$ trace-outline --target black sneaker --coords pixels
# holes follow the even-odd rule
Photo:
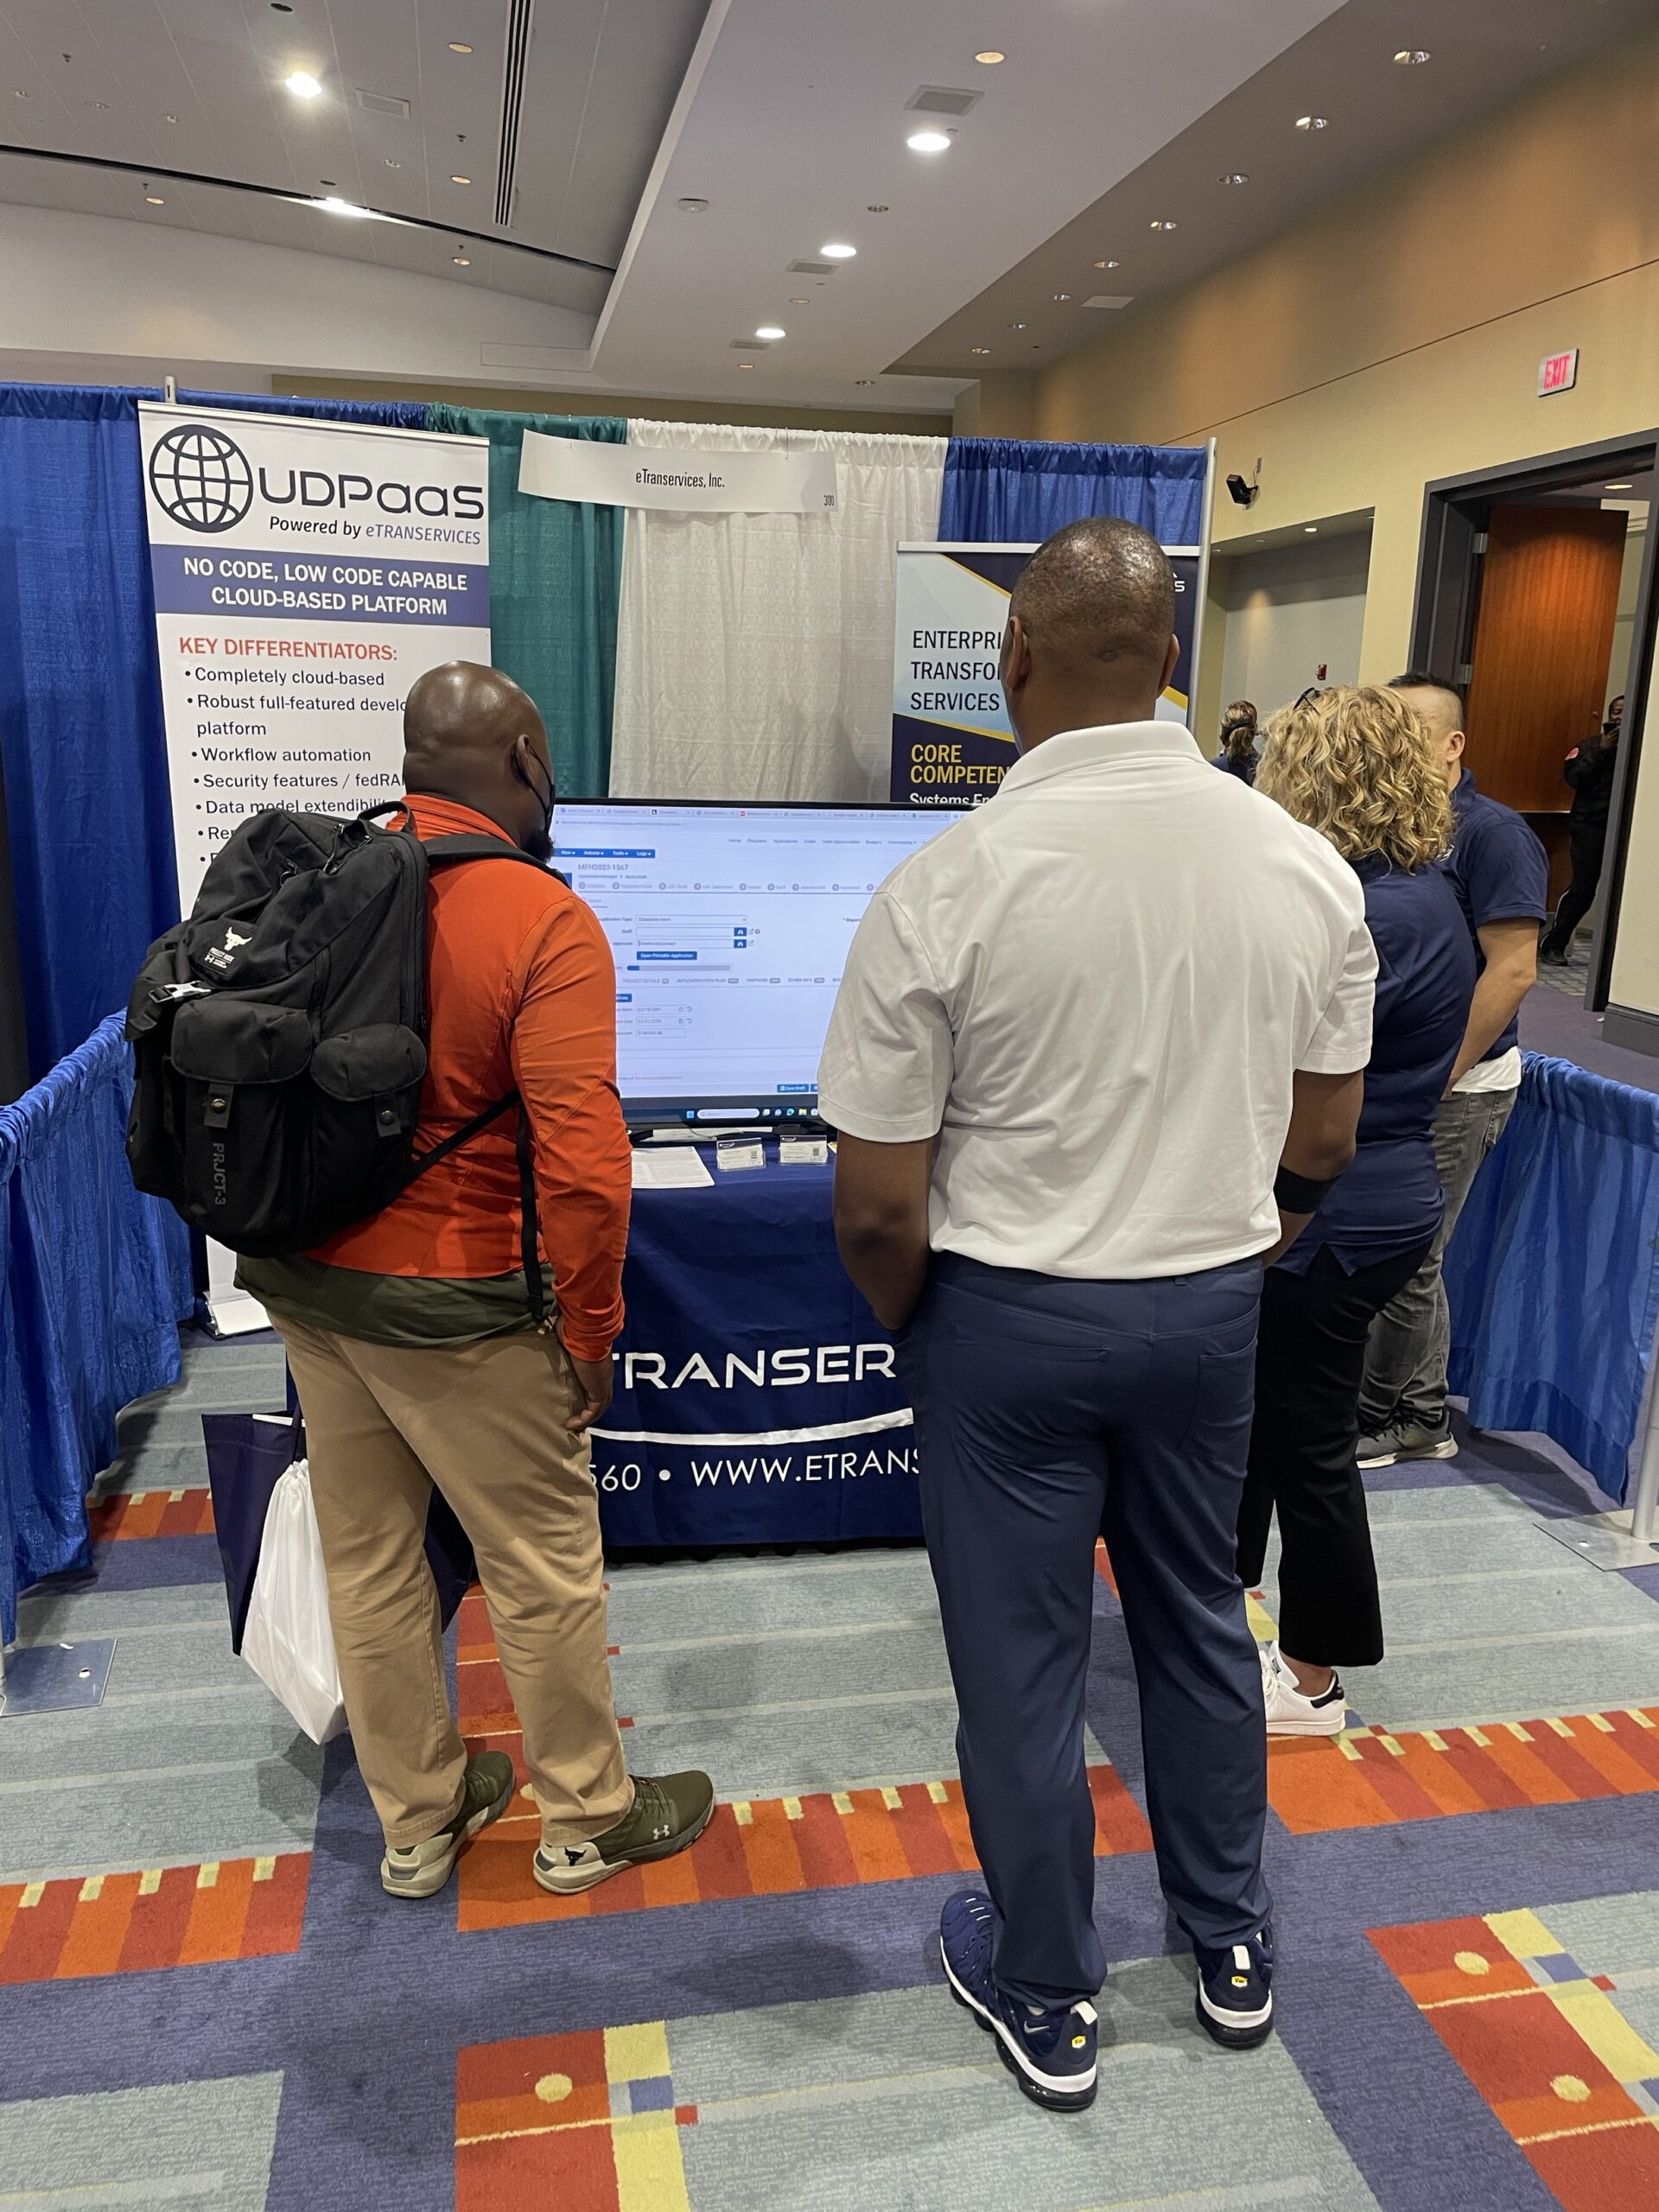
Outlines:
[[[1445,1460],[1458,1455],[1459,1446],[1448,1421],[1434,1427],[1405,1415],[1396,1419],[1383,1428],[1359,1439],[1357,1449],[1357,1463],[1362,1470],[1384,1467],[1403,1460]]]
[[[950,1898],[943,1910],[940,1931],[941,1955],[951,1994],[995,2040],[999,2056],[1026,2096],[1046,2108],[1064,2111],[1085,2110],[1096,2099],[1097,2082],[1097,2014],[1087,1999],[1057,2007],[1033,2008],[1008,1998],[996,1986],[991,1967],[995,1915],[988,1895],[969,1891]]]
[[[1272,1924],[1269,1921],[1252,1937],[1220,1950],[1194,1944],[1200,1974],[1195,2006],[1199,2023],[1216,2042],[1229,2049],[1249,2050],[1263,2044],[1272,2032],[1274,2006],[1271,1991],[1274,1951]]]
[[[537,1884],[554,1894],[572,1894],[590,1888],[631,1866],[671,1857],[695,1842],[707,1827],[714,1808],[715,1793],[709,1776],[696,1770],[661,1777],[634,1777],[634,1799],[628,1813],[611,1828],[581,1843],[542,1844],[534,1853],[532,1870]]]
[[[423,1898],[434,1895],[447,1885],[462,1845],[499,1816],[512,1800],[514,1776],[512,1760],[505,1752],[487,1751],[468,1760],[464,1771],[462,1805],[454,1818],[437,1835],[414,1845],[387,1849],[381,1864],[383,1888],[391,1896]]]

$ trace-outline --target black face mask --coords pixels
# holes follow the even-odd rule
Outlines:
[[[542,829],[520,839],[521,849],[544,865],[551,861],[554,851],[552,824],[556,799],[556,787],[550,776],[546,776],[546,795],[544,798],[525,771],[524,765],[516,753],[513,758],[514,772],[537,798],[544,810]],[[537,773],[545,775],[538,761],[535,760]],[[536,756],[527,752],[524,758],[534,760]]]

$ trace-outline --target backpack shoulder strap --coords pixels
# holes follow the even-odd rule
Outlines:
[[[435,865],[481,859],[505,859],[537,868],[543,874],[549,873],[543,863],[509,842],[478,833],[461,833],[422,841],[429,864]]]

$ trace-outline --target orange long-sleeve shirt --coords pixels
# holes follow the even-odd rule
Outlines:
[[[621,1281],[631,1202],[631,1156],[615,1081],[615,971],[610,947],[592,910],[550,873],[486,861],[434,868],[429,900],[429,1062],[416,1147],[423,1151],[516,1086],[531,1122],[543,1249],[553,1273],[566,1347],[579,1358],[604,1359],[623,1321]],[[520,1266],[516,1117],[512,1112],[422,1176],[389,1207],[340,1233],[308,1256],[328,1266],[391,1276],[461,1279],[502,1275]],[[416,796],[406,802],[420,836],[502,832],[486,817],[452,802]]]

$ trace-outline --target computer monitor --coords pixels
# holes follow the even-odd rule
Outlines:
[[[968,811],[963,808],[688,804],[620,801],[560,803],[555,817],[556,866],[598,915],[613,949],[617,976],[619,1085],[631,1123],[799,1122],[816,1115],[818,1060],[849,944],[872,893],[898,863]]]

